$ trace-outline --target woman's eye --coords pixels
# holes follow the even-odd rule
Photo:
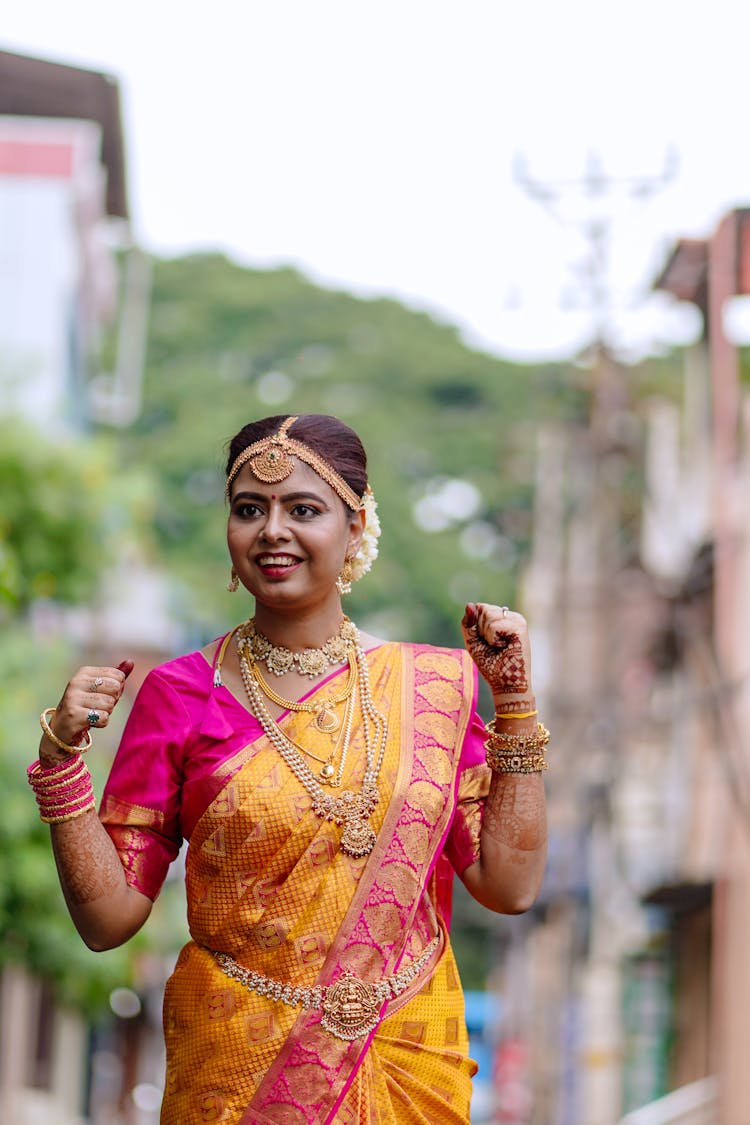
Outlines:
[[[309,505],[303,504],[296,504],[292,510],[294,515],[299,518],[306,519],[312,518],[318,515],[318,510]]]
[[[251,503],[241,502],[234,509],[236,515],[242,519],[248,519],[257,518],[258,515],[261,514],[261,510],[258,505]]]

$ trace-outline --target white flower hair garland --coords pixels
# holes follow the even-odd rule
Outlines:
[[[378,540],[381,532],[381,528],[377,512],[377,504],[369,484],[362,499],[362,507],[366,514],[366,519],[362,539],[357,552],[352,561],[352,580],[356,581],[365,575],[371,568],[372,564],[378,556]]]

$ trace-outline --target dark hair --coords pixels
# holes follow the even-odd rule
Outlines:
[[[366,452],[359,437],[351,428],[334,416],[319,414],[301,414],[286,432],[292,437],[308,446],[328,462],[359,497],[363,496],[368,482]],[[227,477],[237,457],[252,444],[276,433],[289,415],[276,415],[248,423],[229,442],[226,472]]]

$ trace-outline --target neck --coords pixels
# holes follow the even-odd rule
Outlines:
[[[308,648],[318,648],[337,632],[345,615],[337,598],[335,604],[323,611],[319,608],[307,613],[297,610],[287,615],[258,604],[256,606],[254,616],[256,627],[274,644],[298,651]]]

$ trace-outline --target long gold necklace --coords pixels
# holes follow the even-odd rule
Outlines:
[[[284,735],[296,749],[306,756],[320,763],[322,767],[317,778],[320,783],[336,788],[340,787],[347,760],[351,735],[355,697],[354,688],[358,675],[356,660],[352,649],[350,673],[347,685],[343,693],[338,697],[339,701],[346,700],[343,728],[338,717],[332,711],[328,713],[335,721],[335,728],[341,728],[331,753],[325,758],[321,758],[289,736]],[[268,686],[260,675],[256,664],[248,655],[248,645],[242,645],[241,636],[238,642],[240,669],[246,692],[248,691],[248,683],[252,678],[261,690],[280,706],[286,706],[293,711],[316,711],[321,705],[307,702],[287,700]],[[335,764],[336,755],[341,744],[342,748],[337,771]],[[314,721],[315,725],[320,715],[319,710]]]
[[[339,788],[342,782],[343,774],[346,766],[351,738],[354,713],[355,693],[352,693],[346,702],[346,706],[343,725],[332,750],[326,759],[322,759],[293,739],[288,739],[300,752],[321,764],[321,768],[318,772],[318,779],[320,783],[335,788]],[[335,763],[340,746],[341,750],[337,769]]]
[[[283,709],[298,712],[307,712],[315,715],[314,724],[319,732],[333,735],[340,727],[341,721],[332,708],[349,699],[352,694],[356,677],[356,660],[353,645],[349,645],[348,657],[349,665],[349,674],[343,691],[324,700],[315,702],[303,700],[297,701],[288,699],[273,689],[262,676],[256,660],[253,658],[252,649],[246,642],[241,651],[241,660],[246,660],[261,690],[266,697]],[[239,636],[247,636],[242,629]]]
[[[237,638],[241,674],[251,709],[272,744],[311,798],[313,812],[322,819],[342,825],[341,850],[354,858],[369,855],[375,845],[376,835],[369,821],[380,799],[377,781],[386,750],[388,726],[386,717],[377,710],[372,699],[367,662],[355,627],[354,645],[357,668],[356,691],[351,694],[352,712],[355,696],[359,697],[365,746],[365,770],[360,794],[345,789],[338,797],[326,792],[304,759],[300,750],[285,734],[269,712],[256,678],[251,673],[249,661],[244,651],[247,641],[242,635]],[[345,723],[342,756],[347,752],[351,737],[352,719]]]
[[[324,673],[328,667],[343,664],[349,656],[349,650],[357,634],[356,628],[348,617],[344,616],[338,631],[318,648],[308,648],[297,652],[283,646],[275,645],[262,633],[257,629],[254,619],[250,619],[242,628],[251,652],[256,660],[265,662],[269,672],[277,676],[281,676],[292,670],[298,671],[301,675],[314,678]]]

